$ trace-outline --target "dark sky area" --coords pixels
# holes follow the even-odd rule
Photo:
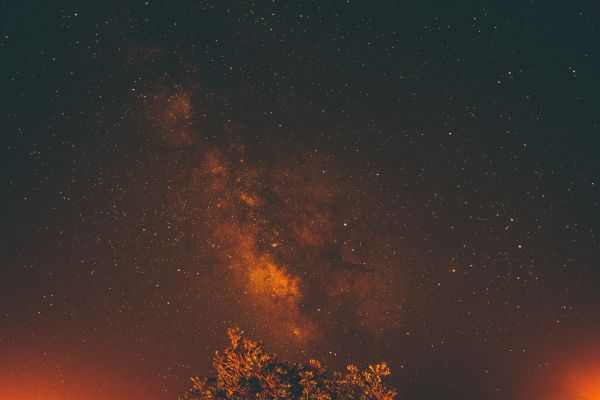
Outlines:
[[[350,363],[389,362],[402,399],[478,399],[600,400],[600,31],[600,7],[596,2],[358,1],[147,1],[44,1],[0,2],[0,225],[0,398],[10,400],[176,399],[187,387],[191,374],[211,374],[211,355],[226,344],[226,328],[236,326],[280,356],[296,361],[317,358],[336,370]]]

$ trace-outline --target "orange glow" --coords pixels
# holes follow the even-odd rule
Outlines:
[[[192,92],[182,87],[177,87],[174,89],[168,89],[164,87],[160,87],[152,94],[140,94],[141,106],[145,107],[147,111],[148,119],[154,123],[158,128],[157,133],[162,142],[173,148],[183,148],[194,144],[198,141],[193,133],[191,125],[192,115]]]
[[[242,192],[239,196],[241,200],[245,203],[250,207],[255,207],[258,203],[258,199],[255,197],[253,197],[247,193]]]
[[[255,321],[260,324],[264,318],[272,328],[273,334],[299,342],[306,342],[314,337],[314,323],[301,311],[301,303],[303,296],[300,277],[293,273],[289,266],[280,261],[273,252],[278,246],[269,230],[256,215],[261,215],[263,203],[261,197],[256,192],[256,172],[249,167],[242,168],[227,161],[221,152],[213,149],[206,151],[202,167],[197,170],[198,176],[199,186],[207,190],[198,198],[207,205],[210,212],[210,229],[212,248],[219,251],[219,256],[227,281],[238,287],[245,295],[245,302],[259,310],[261,318]]]
[[[600,363],[597,364],[585,366],[569,374],[566,381],[566,388],[568,393],[569,399],[576,400],[600,400]]]
[[[130,375],[131,371],[115,368],[114,362],[101,361],[96,358],[73,360],[69,356],[49,355],[37,355],[20,353],[8,356],[5,353],[0,361],[0,400],[103,400],[107,399],[120,400],[135,398],[149,398],[150,393],[155,392],[157,388],[149,387],[136,377]]]
[[[577,351],[573,351],[570,356],[570,360],[558,360],[545,371],[541,373],[527,390],[526,398],[545,400],[600,400],[600,363],[599,352],[588,348],[585,352]]]
[[[366,250],[381,242],[381,235],[365,236],[357,217],[360,213],[354,207],[360,194],[344,193],[343,184],[324,172],[324,161],[315,156],[285,161],[289,166],[279,163],[259,165],[244,161],[243,147],[234,146],[225,151],[212,147],[201,150],[202,157],[183,183],[184,190],[178,193],[180,207],[176,212],[184,220],[194,220],[199,228],[197,248],[202,257],[207,250],[212,254],[208,262],[214,267],[215,279],[229,285],[233,293],[241,295],[237,303],[254,312],[245,313],[241,325],[262,329],[269,326],[267,335],[280,342],[302,344],[304,349],[326,332],[329,318],[352,301],[353,307],[352,317],[367,331],[381,338],[392,311],[396,315],[400,310],[400,292],[388,290],[393,279],[378,272],[381,257]],[[315,280],[315,270],[326,275],[326,280]],[[310,296],[317,297],[317,301],[306,301]],[[354,216],[351,224],[349,214]]]
[[[289,296],[294,297],[299,296],[300,292],[299,291],[297,279],[292,277],[281,268],[265,260],[265,262],[261,265],[250,268],[249,275],[251,288],[258,293],[274,296],[280,298]]]

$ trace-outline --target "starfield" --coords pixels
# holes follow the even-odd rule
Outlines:
[[[592,2],[374,1],[201,1],[0,1],[0,400],[157,400],[196,399],[600,400],[600,7]]]

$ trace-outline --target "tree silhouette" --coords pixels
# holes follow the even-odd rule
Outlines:
[[[317,360],[311,360],[305,364],[282,361],[264,351],[259,343],[242,337],[242,333],[238,328],[228,330],[229,347],[222,352],[216,352],[214,359],[214,366],[217,378],[191,377],[192,387],[180,400],[217,400],[221,399],[236,400],[265,399],[332,400],[393,400],[397,395],[397,391],[385,382],[391,373],[387,363],[372,365],[362,372],[354,365],[349,365],[345,373],[339,372],[328,373],[325,367]]]

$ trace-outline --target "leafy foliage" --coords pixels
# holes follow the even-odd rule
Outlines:
[[[228,330],[229,347],[222,352],[216,352],[214,359],[216,378],[192,377],[192,388],[179,400],[215,400],[226,399],[231,400],[268,399],[329,400],[393,400],[397,395],[397,391],[386,383],[386,379],[391,373],[387,363],[372,365],[364,371],[353,365],[349,365],[344,373],[336,372],[329,374],[325,367],[317,360],[311,360],[305,364],[293,363],[279,360],[264,351],[259,343],[242,337],[241,331],[237,328]]]

